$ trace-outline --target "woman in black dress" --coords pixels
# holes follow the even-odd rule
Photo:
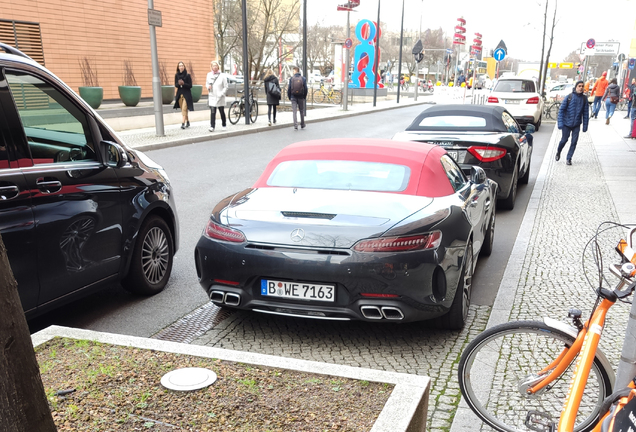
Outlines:
[[[191,96],[192,81],[191,77],[186,68],[184,62],[179,62],[177,68],[175,76],[175,86],[177,89],[177,93],[175,99],[174,109],[181,109],[182,115],[182,123],[181,128],[184,129],[190,126],[188,115],[188,111],[194,111],[193,105],[192,94]]]

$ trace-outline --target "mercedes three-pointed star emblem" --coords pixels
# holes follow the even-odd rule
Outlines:
[[[303,240],[305,236],[305,233],[303,229],[302,229],[299,228],[292,231],[290,236],[293,242],[299,242]]]

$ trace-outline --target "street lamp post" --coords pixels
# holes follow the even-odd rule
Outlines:
[[[155,116],[156,136],[165,136],[163,116],[162,99],[161,82],[159,76],[159,69],[156,36],[155,25],[149,22],[149,26],[151,49],[151,57],[153,76],[152,80],[153,94],[153,103]],[[148,7],[149,11],[153,11],[154,7],[154,3],[153,0],[148,0]]]
[[[400,38],[399,62],[398,67],[398,80],[397,103],[401,102],[400,101],[401,81],[402,73],[401,75],[402,63],[403,38],[404,11],[404,0],[403,0],[402,9],[401,27]]]
[[[346,55],[345,57],[346,61],[345,67],[343,97],[344,95],[343,106],[343,110],[346,111],[348,110],[348,87],[349,79],[350,57],[350,48],[345,46]],[[350,38],[350,12],[356,7],[360,5],[360,0],[349,0],[346,4],[340,5],[337,8],[338,11],[347,11],[347,19],[346,36],[347,42]]]
[[[242,0],[242,8],[243,42],[243,66],[244,88],[245,110],[245,124],[248,125],[250,124],[250,109],[249,86],[249,80],[248,57],[247,34],[247,9],[246,0]]]
[[[379,56],[380,34],[380,10],[381,0],[378,0],[378,9],[376,29],[376,33],[375,56],[375,65],[374,84],[373,107],[377,106],[376,105],[377,93],[377,89],[379,70]]]

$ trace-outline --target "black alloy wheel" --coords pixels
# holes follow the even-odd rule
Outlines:
[[[130,269],[128,274],[122,283],[125,289],[133,293],[143,295],[153,295],[163,291],[169,279],[173,263],[174,245],[172,234],[166,222],[158,216],[150,216],[144,223],[138,234],[131,261]]]

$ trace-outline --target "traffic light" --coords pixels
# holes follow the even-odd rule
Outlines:
[[[576,66],[576,70],[577,70],[576,74],[579,75],[581,74],[581,68],[580,70],[581,64],[582,63],[577,63]]]

